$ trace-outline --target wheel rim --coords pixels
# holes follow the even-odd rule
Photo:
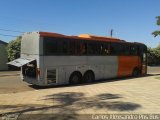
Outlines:
[[[139,71],[138,70],[134,70],[133,75],[135,77],[137,77],[139,75]]]
[[[93,74],[91,73],[87,73],[84,78],[84,82],[92,82],[93,80]]]
[[[89,83],[92,79],[92,75],[90,74],[89,73],[86,77],[86,81],[89,81]]]
[[[79,82],[79,77],[76,75],[75,74],[72,78],[72,83],[76,84],[77,83]]]

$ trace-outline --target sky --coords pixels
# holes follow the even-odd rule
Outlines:
[[[156,16],[160,16],[160,0],[0,0],[0,40],[8,42],[15,39],[15,36],[18,36],[22,34],[21,32],[43,31],[60,33],[67,35],[75,35],[84,34],[84,33],[102,36],[110,36],[110,30],[113,29],[113,37],[119,38],[131,42],[138,42],[145,43],[149,47],[156,47],[160,42],[160,37],[155,38],[150,34],[155,30],[160,29],[160,26],[156,26]],[[4,36],[8,34],[10,36]]]

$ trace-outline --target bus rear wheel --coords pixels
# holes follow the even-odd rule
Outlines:
[[[140,70],[137,68],[135,68],[132,73],[132,76],[135,77],[141,76],[140,75]]]
[[[92,71],[88,71],[84,74],[83,78],[83,82],[88,83],[93,82],[95,80],[95,76],[93,72]]]
[[[72,85],[81,83],[82,77],[81,73],[79,72],[76,72],[72,73],[72,74],[69,79],[69,83],[72,84]]]

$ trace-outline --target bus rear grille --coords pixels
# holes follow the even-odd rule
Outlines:
[[[47,70],[47,83],[49,84],[56,83],[56,69],[52,69],[54,70]]]

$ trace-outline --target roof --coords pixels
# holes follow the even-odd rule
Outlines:
[[[103,36],[98,36],[87,34],[82,34],[78,36],[69,36],[57,33],[45,32],[39,32],[40,36],[56,37],[69,38],[81,39],[90,40],[94,40],[105,41],[120,42],[126,42],[126,41],[118,39],[119,38],[115,38]]]
[[[94,38],[105,39],[109,38],[110,39],[117,39],[118,41],[118,38],[116,38],[105,36],[100,36],[88,34],[81,34],[79,35],[78,36],[78,37],[89,38]]]
[[[52,37],[65,38],[72,39],[87,40],[99,41],[112,42],[116,42],[120,43],[118,42],[125,43],[129,44],[127,43],[132,44],[141,44],[145,45],[145,44],[137,42],[128,42],[124,40],[122,40],[118,38],[109,37],[105,36],[99,36],[87,34],[81,34],[77,36],[73,36],[65,35],[57,33],[50,32],[38,31],[40,32],[36,32],[37,33],[42,37]],[[27,32],[27,34],[34,33],[34,32]]]
[[[105,41],[112,41],[115,42],[113,41],[118,42],[126,42],[124,40],[120,40],[120,39],[106,36],[100,36],[88,34],[81,34],[77,36],[81,38],[95,39]]]
[[[7,44],[9,43],[3,42],[5,41],[0,40],[0,44],[8,45]]]

